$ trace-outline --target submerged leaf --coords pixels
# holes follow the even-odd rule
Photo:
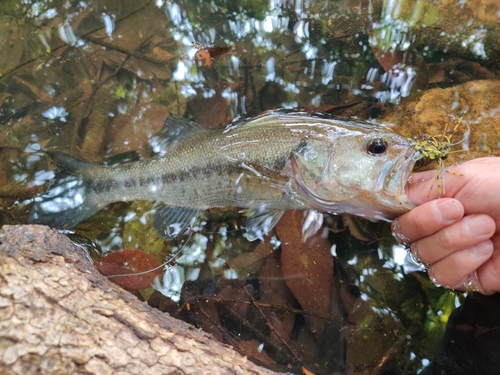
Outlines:
[[[156,277],[162,277],[162,270],[159,263],[151,256],[141,250],[126,249],[117,251],[108,254],[101,259],[95,260],[95,264],[98,270],[104,275],[109,277],[112,281],[125,288],[134,290],[143,289],[150,287]],[[122,276],[114,276],[116,275],[124,275]]]
[[[149,139],[162,128],[165,120],[169,114],[168,108],[160,104],[153,102],[147,102],[145,103],[140,103],[129,109],[126,113],[118,115],[111,123],[107,130],[106,137],[107,150],[108,156],[114,155],[133,150],[138,150],[142,156],[146,156],[145,147]]]
[[[261,344],[258,340],[253,339],[251,340],[241,341],[238,346],[242,351],[254,361],[273,370],[276,366],[276,361],[272,358],[265,352],[260,349],[259,348]]]
[[[302,211],[287,211],[275,228],[281,242],[281,259],[282,273],[287,285],[300,304],[303,310],[315,316],[306,316],[306,323],[319,341],[324,330],[325,320],[329,315],[332,289],[333,271],[333,257],[330,252],[330,245],[327,239],[322,237],[319,232],[304,242],[302,240],[302,230],[304,215]]]
[[[260,253],[256,252],[250,252],[241,254],[234,258],[227,260],[229,267],[235,271],[241,279],[245,279],[250,275],[257,273],[262,267],[265,262],[265,258]]]
[[[209,52],[203,49],[201,49],[197,51],[195,55],[195,60],[201,62],[202,66],[205,66],[209,68],[212,66],[212,60],[210,55]]]
[[[0,49],[2,52],[0,55],[0,77],[12,69],[19,64],[25,48],[25,45],[21,42],[22,40],[19,28],[19,21],[12,16],[5,14],[0,14],[0,20],[2,27],[0,30]]]
[[[8,97],[12,97],[12,94],[11,94],[7,92],[0,92],[0,106],[2,106],[5,101]]]
[[[192,46],[197,49],[195,56],[195,60],[201,62],[201,65],[210,68],[213,62],[213,58],[223,55],[227,53],[232,50],[232,47],[227,46],[219,47],[209,47],[196,43]]]
[[[266,317],[272,324],[270,335],[271,342],[278,347],[282,345],[279,338],[289,341],[291,337],[295,322],[295,313],[291,312],[287,307],[294,306],[296,301],[292,293],[289,289],[283,276],[280,260],[280,251],[274,251],[269,241],[269,237],[266,237],[266,241],[259,244],[254,252],[266,253],[265,263],[259,276],[260,303],[278,306],[282,306],[282,310],[275,311],[270,309],[262,310]]]
[[[230,121],[231,117],[230,110],[230,103],[227,98],[227,94],[235,92],[239,84],[238,82],[234,83],[225,83],[217,83],[212,87],[215,92],[211,97],[207,98],[204,95],[203,91],[199,91],[197,96],[190,101],[188,105],[188,110],[193,116],[192,120],[199,124],[212,129],[227,125]]]

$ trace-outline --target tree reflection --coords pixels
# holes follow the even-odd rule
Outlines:
[[[0,136],[2,170],[0,191],[2,223],[25,223],[29,204],[54,175],[42,150],[55,148],[97,163],[131,160],[130,152],[137,152],[144,158],[157,154],[162,148],[157,134],[169,113],[183,116],[213,129],[278,107],[373,119],[430,88],[443,88],[478,79],[498,79],[499,21],[483,9],[498,9],[497,2],[477,1],[460,6],[423,1],[234,0],[190,1],[115,0],[85,1],[48,0],[27,2],[3,1],[0,10]],[[393,261],[393,241],[382,226],[366,226],[362,221],[327,217],[323,229],[304,233],[309,246],[329,256],[332,246],[336,248],[335,269],[314,284],[334,291],[329,311],[318,317],[308,293],[290,292],[282,279],[280,250],[270,249],[270,238],[256,248],[237,231],[243,220],[237,212],[208,212],[204,230],[187,249],[196,249],[196,260],[183,253],[182,262],[170,269],[156,286],[175,300],[192,306],[192,310],[178,313],[201,326],[221,327],[212,332],[242,349],[265,342],[263,354],[251,352],[254,359],[285,371],[287,362],[298,372],[301,365],[320,364],[315,373],[364,369],[373,373],[417,371],[434,358],[448,316],[458,302],[454,294],[434,288],[420,272]],[[136,246],[164,258],[176,253],[180,244],[166,244],[152,235],[147,213],[151,206],[118,204],[82,225],[78,232],[104,251]],[[287,261],[311,255],[311,262],[325,263],[296,246]],[[283,243],[297,234],[284,230],[274,241]],[[307,274],[297,264],[293,264],[286,277]],[[252,276],[245,280],[235,280],[239,274],[229,264]],[[309,327],[312,321],[330,335],[323,336]],[[242,337],[224,327],[241,328]],[[180,291],[184,279],[191,279],[188,287]],[[134,218],[126,214],[131,211],[144,213]]]

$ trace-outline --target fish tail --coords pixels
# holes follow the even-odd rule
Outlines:
[[[47,225],[53,228],[60,229],[70,229],[91,216],[97,212],[100,208],[95,194],[92,190],[92,181],[86,175],[86,171],[99,166],[75,159],[67,155],[56,152],[48,152],[47,154],[53,159],[58,168],[53,182],[48,189],[46,193],[34,199],[34,204],[31,209],[29,219],[30,223]]]

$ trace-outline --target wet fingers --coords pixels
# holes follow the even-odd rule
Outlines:
[[[457,223],[450,225],[431,235],[414,242],[410,246],[410,250],[414,256],[425,264],[433,264],[438,262],[445,258],[465,249],[470,249],[491,238],[494,233],[496,228],[495,221],[487,215],[479,214],[481,215],[470,215],[465,217]]]
[[[431,235],[456,222],[462,218],[464,214],[464,206],[457,200],[449,198],[443,198],[445,199],[435,200],[425,203],[409,212],[401,216],[393,222],[392,229],[394,237],[401,243],[410,243],[420,239]]]
[[[487,282],[482,274],[482,270],[476,271],[491,258],[494,251],[494,246],[492,240],[485,240],[468,249],[455,252],[447,257],[431,265],[428,270],[429,276],[436,284],[452,289],[463,291],[478,291],[484,294],[489,294]]]
[[[500,291],[500,235],[496,234],[491,239],[493,243],[495,249],[490,259],[479,268],[477,272],[477,276],[480,284],[486,292],[483,294],[492,294]]]

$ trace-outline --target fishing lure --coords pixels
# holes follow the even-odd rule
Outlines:
[[[435,178],[438,185],[438,198],[441,198],[445,193],[445,172],[456,175],[463,176],[462,174],[457,174],[446,170],[444,163],[450,153],[459,152],[462,150],[451,151],[452,147],[463,142],[464,138],[460,141],[456,143],[452,143],[452,139],[459,126],[462,122],[465,115],[465,111],[458,120],[455,126],[451,132],[447,135],[447,124],[445,127],[443,134],[434,136],[425,135],[421,135],[422,139],[420,142],[409,138],[409,140],[413,147],[423,155],[427,160],[431,161],[436,160],[437,164],[437,173]]]

